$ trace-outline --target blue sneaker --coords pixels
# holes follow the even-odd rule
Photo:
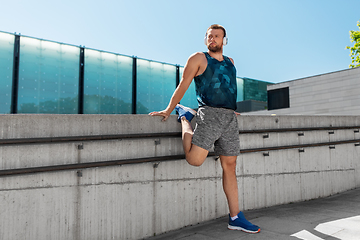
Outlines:
[[[193,109],[189,108],[179,104],[177,104],[175,108],[175,109],[178,113],[179,117],[178,115],[178,122],[181,122],[181,119],[184,115],[186,119],[190,122],[192,120],[196,113]]]
[[[256,233],[260,232],[260,228],[258,226],[254,225],[245,219],[245,218],[242,212],[239,212],[238,217],[238,218],[233,221],[229,214],[229,220],[228,229],[233,230],[240,230],[249,233]]]

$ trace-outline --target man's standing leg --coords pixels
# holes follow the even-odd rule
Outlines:
[[[238,193],[238,188],[236,174],[236,162],[237,156],[220,156],[221,165],[223,169],[223,188],[228,202],[230,214],[231,218],[235,216],[240,212],[239,208]]]
[[[260,232],[260,228],[258,226],[254,225],[248,221],[246,219],[242,212],[240,212],[239,207],[238,194],[238,190],[236,174],[236,162],[237,156],[224,156],[220,155],[220,159],[223,170],[223,188],[228,202],[230,214],[229,215],[229,223],[228,228],[232,230],[241,230],[245,232],[251,233],[255,233]]]

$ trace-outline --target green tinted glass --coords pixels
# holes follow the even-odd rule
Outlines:
[[[46,113],[69,114],[74,114],[78,113],[78,99],[79,65],[79,48],[67,45],[25,37],[21,37],[20,44],[19,82],[18,105],[18,113]]]
[[[185,106],[189,107],[193,109],[197,109],[198,108],[198,104],[195,89],[195,83],[192,79],[192,81],[189,87],[181,101],[181,104]],[[184,68],[182,67],[180,67],[180,81],[182,78],[182,76]]]
[[[175,89],[176,83],[176,66],[160,63],[139,59],[137,59],[137,114],[146,114],[152,111],[157,111],[162,110],[166,108]]]
[[[236,78],[237,82],[237,102],[244,101],[244,80],[241,78],[236,77],[238,78]]]
[[[11,105],[12,78],[13,66],[14,45],[14,41],[15,37],[11,34],[1,33],[0,31],[0,113],[2,114],[6,113],[10,113]]]
[[[132,58],[124,56],[103,52],[87,49],[85,49],[85,60],[84,83],[84,113],[93,114],[130,114],[132,110]]]
[[[267,102],[267,85],[268,85],[272,83],[257,80],[248,78],[243,78],[244,86],[244,100],[254,100],[258,101]]]

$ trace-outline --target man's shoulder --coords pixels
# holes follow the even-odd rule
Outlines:
[[[189,59],[192,63],[193,62],[201,63],[206,61],[206,57],[204,52],[197,52],[193,54],[189,57]]]
[[[197,52],[193,53],[190,57],[191,58],[201,58],[205,57],[205,53],[203,52]]]

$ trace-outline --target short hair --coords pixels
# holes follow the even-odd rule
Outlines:
[[[219,29],[223,30],[224,36],[225,38],[226,36],[226,31],[224,27],[218,24],[214,24],[212,25],[207,29],[206,34],[207,36],[207,32],[211,29]]]

